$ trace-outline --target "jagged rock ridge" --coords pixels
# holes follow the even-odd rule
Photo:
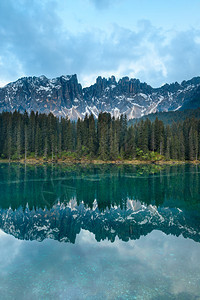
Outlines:
[[[87,114],[93,113],[96,118],[101,111],[111,112],[112,116],[118,117],[121,113],[126,114],[128,119],[138,118],[151,113],[163,111],[174,111],[192,105],[193,101],[198,93],[200,86],[200,77],[196,77],[188,81],[183,81],[180,85],[179,83],[167,84],[159,88],[153,88],[145,83],[141,83],[138,79],[131,79],[124,77],[117,82],[114,76],[108,79],[98,77],[95,84],[83,89],[75,74],[69,76],[63,76],[53,79],[49,79],[44,76],[36,77],[25,77],[20,79],[15,82],[11,83],[0,89],[0,111],[11,111],[18,110],[31,112],[31,110],[47,114],[51,111],[54,115],[64,117],[68,116],[70,119],[75,120],[79,117],[82,118]]]

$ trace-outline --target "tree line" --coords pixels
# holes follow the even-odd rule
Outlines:
[[[83,157],[92,158],[96,158],[104,160],[131,159],[158,160],[156,159],[196,160],[200,158],[200,120],[189,118],[181,122],[177,122],[166,126],[157,117],[153,123],[148,119],[136,123],[128,127],[126,115],[122,115],[118,118],[111,117],[109,113],[100,113],[97,120],[91,115],[86,115],[84,119],[79,119],[75,122],[67,118],[60,118],[56,117],[51,113],[47,115],[32,112],[29,116],[27,112],[23,113],[16,111],[14,112],[4,112],[0,114],[0,156],[10,160],[25,159],[29,157],[49,159],[55,160],[69,156],[78,159]]]

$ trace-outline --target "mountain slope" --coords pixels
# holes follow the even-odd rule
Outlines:
[[[145,83],[141,83],[138,79],[131,79],[124,77],[117,82],[114,76],[108,79],[98,77],[95,84],[83,89],[75,75],[63,76],[53,79],[49,79],[44,76],[36,77],[25,77],[20,79],[15,82],[11,83],[0,89],[0,112],[5,111],[11,111],[18,110],[22,111],[26,110],[30,113],[32,109],[41,113],[47,113],[51,112],[55,115],[64,117],[68,116],[71,119],[83,118],[87,112],[87,114],[93,113],[96,118],[101,111],[105,111],[109,112],[116,117],[120,116],[122,113],[127,115],[128,119],[138,118],[152,113],[159,112],[175,111],[186,108],[198,107],[199,103],[200,87],[200,77],[193,78],[192,80],[184,81],[180,84],[179,83],[167,84],[159,88],[153,88]]]

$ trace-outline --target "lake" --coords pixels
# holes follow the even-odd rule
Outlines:
[[[200,166],[192,165],[170,166],[163,167],[154,165],[134,166],[89,165],[84,167],[79,165],[67,166],[46,165],[42,166],[32,166],[1,163],[0,168],[0,299],[128,299],[200,299]]]

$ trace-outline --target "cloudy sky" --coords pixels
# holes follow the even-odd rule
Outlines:
[[[127,76],[137,78],[150,84],[155,87],[176,81],[180,82],[185,79],[189,79],[200,74],[199,64],[200,60],[200,0],[172,0],[165,1],[155,0],[50,0],[0,0],[0,86],[24,76],[34,76],[45,75],[49,78],[76,73],[83,87],[93,83],[98,75],[108,77],[113,74],[118,79],[123,76]]]

